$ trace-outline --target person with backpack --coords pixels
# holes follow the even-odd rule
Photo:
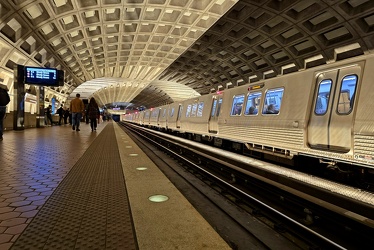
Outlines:
[[[91,131],[96,131],[97,123],[97,119],[100,112],[98,105],[94,97],[93,96],[90,100],[90,101],[87,108],[88,117],[90,120]]]
[[[50,126],[54,125],[53,124],[52,115],[52,107],[53,106],[49,105],[48,106],[45,110],[46,118],[47,116],[46,125],[48,125],[48,121],[50,121]]]
[[[5,117],[6,111],[6,105],[10,102],[10,98],[6,88],[8,88],[7,87],[0,84],[0,141],[4,140],[3,139],[3,132],[4,128],[3,123]]]

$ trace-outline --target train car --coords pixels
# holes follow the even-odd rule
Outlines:
[[[150,125],[150,120],[152,111],[151,109],[147,109],[143,111],[142,111],[140,119],[140,123],[144,126],[149,127]]]
[[[139,114],[139,112],[132,112],[134,113],[129,113],[122,115],[122,120],[127,122],[134,123],[138,124]]]
[[[222,111],[218,120],[218,126],[217,141],[224,139],[232,142],[231,147],[239,147],[237,143],[243,143],[247,149],[290,158],[296,155],[310,156],[326,162],[327,166],[339,169],[337,162],[358,165],[374,169],[374,118],[373,113],[374,105],[371,101],[374,86],[371,82],[374,77],[372,70],[374,63],[374,56],[370,55],[355,58],[262,81],[255,84],[243,86],[225,91]]]
[[[167,124],[169,109],[169,105],[165,105],[160,107],[160,113],[158,121],[158,128],[163,131],[167,129]]]
[[[307,157],[325,163],[327,167],[349,175],[353,173],[366,174],[374,174],[374,104],[372,100],[374,89],[372,82],[374,78],[374,55],[364,55],[348,59],[248,84],[177,103],[169,104],[167,112],[166,121],[160,126],[167,130],[175,133],[186,135],[195,140],[205,136],[211,137],[212,145],[267,158],[282,159],[292,164],[297,157]]]
[[[167,116],[166,116],[168,108],[168,105],[164,105],[159,107],[150,109],[151,114],[150,116],[149,127],[157,129],[164,129],[166,128]]]
[[[179,133],[180,131],[180,120],[183,110],[183,104],[178,102],[176,102],[169,105],[169,106],[166,123],[166,129],[168,132],[175,133]]]
[[[219,138],[236,142],[243,143],[247,149],[264,152],[270,154],[291,158],[296,154],[300,148],[304,147],[304,131],[307,118],[308,108],[311,104],[310,94],[313,90],[314,86],[311,81],[305,81],[306,73],[310,79],[313,75],[312,72],[298,72],[291,78],[285,76],[266,80],[255,84],[242,86],[225,91],[220,115],[218,119],[218,134]],[[238,148],[240,145],[233,143],[231,147]]]
[[[136,123],[142,126],[144,125],[144,121],[145,111],[143,110],[141,111],[139,111],[135,118],[135,123]]]
[[[262,81],[255,84],[243,86],[225,91],[222,112],[218,120],[218,126],[217,141],[228,140],[232,142],[231,147],[241,147],[238,143],[242,143],[249,150],[259,151],[268,154],[292,158],[296,155],[305,155],[325,161],[328,166],[339,169],[337,162],[352,164],[372,168],[374,163],[373,116],[372,111],[374,107],[370,99],[374,90],[372,82],[374,75],[370,69],[374,67],[374,57],[370,55],[331,64]]]
[[[159,126],[159,122],[158,124],[160,113],[160,111],[161,107],[155,107],[157,108],[153,108],[148,111],[150,111],[150,115],[148,127],[153,128],[158,128]]]
[[[196,133],[200,135],[209,135],[209,127],[208,122],[210,114],[210,110],[212,106],[212,94],[209,94],[185,101],[182,103],[185,108],[185,112],[182,112],[180,120],[181,124],[181,130],[189,133],[195,135]]]

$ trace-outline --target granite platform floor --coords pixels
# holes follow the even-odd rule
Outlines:
[[[231,249],[226,243],[189,203],[153,163],[115,122],[105,122],[98,125],[98,130],[92,133],[88,124],[82,124],[79,132],[73,130],[67,125],[28,129],[20,131],[5,131],[4,138],[0,143],[0,250],[9,249]],[[155,194],[162,194],[169,198],[166,202],[151,202],[149,198]]]

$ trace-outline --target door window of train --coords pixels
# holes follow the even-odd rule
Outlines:
[[[174,113],[174,109],[173,107],[170,111],[170,117],[173,117]]]
[[[165,108],[162,116],[163,117],[165,117],[166,113],[166,109]]]
[[[179,105],[178,114],[178,119],[180,119],[182,114],[183,106],[181,105]]]
[[[204,105],[204,102],[200,102],[198,105],[197,114],[198,117],[202,117]]]
[[[222,100],[224,99],[220,98],[218,102],[217,110],[216,115],[216,117],[218,117],[220,113],[221,105],[222,107]]]
[[[284,91],[284,88],[278,88],[274,89],[271,89],[266,92],[262,114],[278,114],[280,110],[281,106],[282,99]]]
[[[211,117],[214,117],[216,111],[217,105],[217,99],[213,99],[212,111],[211,112]]]
[[[324,79],[326,80],[322,80],[319,85],[316,103],[315,108],[315,114],[320,115],[324,115],[327,111],[330,95],[330,93],[332,85],[332,80],[328,79]]]
[[[196,116],[197,108],[197,103],[196,103],[192,105],[191,117],[195,117]]]
[[[345,76],[342,80],[342,81],[339,98],[338,108],[337,112],[340,114],[349,114],[351,111],[353,107],[353,103],[355,95],[358,78],[357,75],[348,75],[350,76]]]
[[[241,115],[244,101],[244,94],[240,95],[237,95],[233,97],[233,101],[231,109],[231,116],[237,116]]]
[[[151,118],[156,118],[158,115],[159,111],[160,110],[156,109],[154,111],[153,109],[151,116],[153,117]]]
[[[192,108],[190,104],[189,106],[188,104],[186,112],[186,117],[190,117],[191,109]]]
[[[253,92],[255,93],[250,93],[247,98],[246,106],[245,111],[245,115],[257,115],[261,99],[262,93],[260,92]]]

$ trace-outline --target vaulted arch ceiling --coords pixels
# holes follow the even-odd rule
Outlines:
[[[132,102],[134,106],[155,106],[179,100],[178,94],[185,94],[186,98],[215,90],[275,76],[356,55],[373,52],[374,42],[374,1],[370,0],[225,0],[50,0],[46,1],[0,0],[0,78],[5,79],[10,75],[15,64],[55,67],[66,71],[65,86],[50,90],[67,98],[74,90],[98,97],[102,102],[117,101]],[[183,92],[180,88],[172,86],[185,86],[188,93]]]
[[[278,1],[264,0],[241,0],[217,22],[180,57],[161,74],[160,80],[174,81],[189,86],[202,94],[210,93],[210,91],[268,78],[295,71],[366,53],[372,53],[374,46],[374,1],[366,0],[304,0],[294,1],[282,0]]]
[[[4,52],[9,58],[8,66],[12,69],[12,64],[28,64],[60,68],[65,70],[66,75],[67,93],[82,91],[81,97],[86,98],[92,95],[97,96],[99,100],[114,102],[129,102],[133,99],[171,64],[229,9],[239,0],[87,0],[53,0],[45,1],[3,0],[1,4],[1,36],[8,48]],[[88,91],[95,85],[104,87],[94,93]],[[123,94],[117,96],[114,92],[118,84]]]

